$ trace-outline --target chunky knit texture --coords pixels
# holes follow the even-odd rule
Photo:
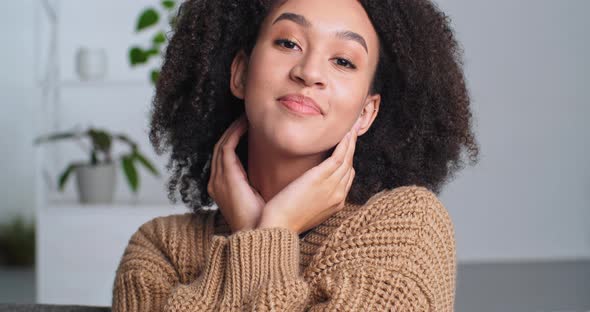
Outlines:
[[[415,186],[404,186],[374,194],[364,205],[346,204],[345,208],[300,239],[296,233],[281,228],[257,229],[231,234],[227,225],[219,213],[200,215],[189,213],[156,218],[142,225],[131,238],[119,265],[113,287],[112,311],[304,311],[453,311],[456,273],[456,254],[453,224],[447,211],[433,193],[426,188]]]

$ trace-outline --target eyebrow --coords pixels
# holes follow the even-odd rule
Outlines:
[[[313,25],[302,15],[293,13],[285,12],[287,13],[283,13],[273,21],[272,25],[282,20],[289,20],[305,28],[309,28]],[[362,36],[357,33],[350,31],[339,31],[334,34],[338,39],[350,40],[354,41],[360,44],[365,50],[368,54],[368,48],[365,40]]]

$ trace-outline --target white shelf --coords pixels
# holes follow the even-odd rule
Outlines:
[[[37,241],[36,265],[37,273],[37,303],[58,304],[108,306],[112,299],[112,288],[117,267],[131,236],[145,223],[157,217],[188,213],[187,207],[180,209],[174,206],[158,205],[146,206],[114,205],[83,205],[71,203],[53,203],[38,213],[36,237]]]
[[[84,204],[73,201],[49,201],[46,206],[45,213],[54,214],[93,214],[98,213],[121,214],[127,214],[156,215],[161,212],[161,215],[183,213],[191,212],[190,209],[182,205],[169,203],[171,204],[144,203],[116,202],[109,204]]]
[[[148,87],[153,89],[155,87],[150,83],[146,77],[145,81],[141,80],[94,80],[90,81],[72,80],[65,80],[57,82],[56,85],[57,87],[66,88],[110,88],[114,87],[116,88],[139,87],[144,88]]]

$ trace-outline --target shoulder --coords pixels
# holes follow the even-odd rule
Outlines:
[[[362,240],[373,237],[387,238],[388,243],[394,241],[412,245],[424,247],[429,244],[434,244],[444,245],[447,251],[454,253],[455,247],[455,236],[452,218],[442,203],[434,193],[425,187],[410,185],[384,190],[374,195],[363,205],[355,207],[348,215],[345,221],[338,227],[330,241],[333,248],[339,248],[339,242],[349,239]],[[371,240],[372,243],[379,245],[381,242]]]
[[[382,191],[373,196],[359,209],[357,218],[360,217],[365,219],[369,222],[377,222],[403,220],[407,222],[412,222],[420,227],[435,226],[442,230],[454,232],[452,219],[447,209],[439,199],[436,194],[427,188],[421,186],[411,185],[409,186],[403,186]]]
[[[456,248],[454,228],[452,220],[447,210],[434,193],[425,187],[410,185],[382,191],[373,196],[346,219],[330,239],[325,249],[325,254],[337,255],[342,254],[350,258],[374,264],[378,267],[387,268],[410,275],[415,274],[412,270],[418,268],[428,274],[430,278],[434,281],[441,272],[452,281],[456,270]]]
[[[404,211],[413,210],[418,211],[429,210],[446,210],[436,195],[432,191],[425,187],[413,185],[408,186],[401,186],[396,188],[384,190],[374,195],[363,205],[363,209],[377,210],[382,212],[393,211]]]
[[[418,239],[427,244],[434,243],[447,245],[447,250],[454,252],[455,248],[455,232],[452,218],[447,209],[435,194],[430,190],[424,187],[411,185],[396,188],[384,192],[378,196],[372,204],[364,208],[376,211],[378,215],[382,215],[381,219],[388,223],[397,224],[403,223],[411,225],[415,227],[414,232],[419,235]]]

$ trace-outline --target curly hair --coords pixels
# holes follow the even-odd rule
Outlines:
[[[358,139],[353,165],[357,174],[347,197],[348,202],[363,204],[373,195],[383,190],[405,185],[421,185],[438,194],[445,183],[468,162],[474,165],[478,160],[479,148],[471,129],[472,119],[469,96],[462,69],[462,49],[456,40],[448,18],[431,0],[360,0],[376,31],[380,41],[380,57],[372,82],[371,93],[381,93],[381,103],[379,112],[370,130]],[[255,44],[261,23],[277,1],[271,0],[186,0],[181,6],[176,27],[165,52],[163,64],[153,100],[149,138],[159,156],[171,149],[167,169],[173,173],[167,183],[169,200],[176,203],[176,190],[180,193],[182,201],[196,213],[213,203],[206,190],[211,170],[210,163],[214,145],[230,124],[244,112],[244,101],[233,96],[229,88],[231,62],[236,54],[243,49],[249,56]],[[247,169],[247,137],[243,137],[235,152]]]

